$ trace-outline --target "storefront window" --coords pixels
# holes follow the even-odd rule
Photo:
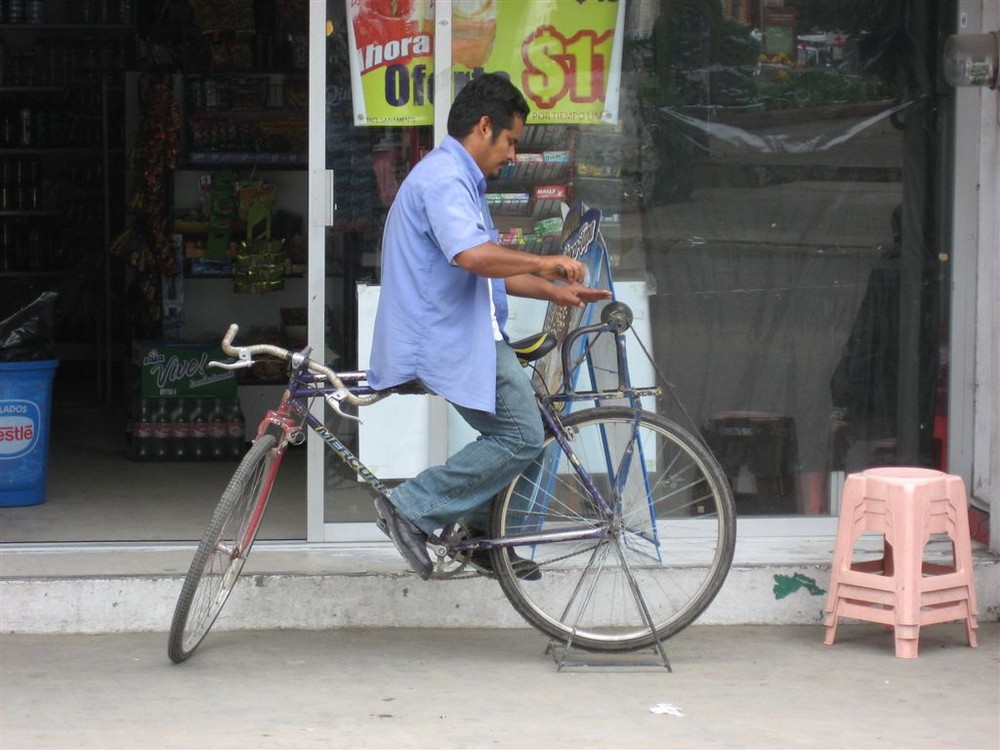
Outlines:
[[[946,380],[947,257],[940,248],[942,197],[936,51],[946,8],[885,1],[847,2],[724,3],[672,0],[634,31],[627,46],[625,91],[636,93],[631,108],[637,169],[629,175],[641,198],[641,258],[657,289],[650,302],[655,359],[730,476],[741,514],[825,514],[833,512],[842,473],[876,465],[905,463],[945,468]]]

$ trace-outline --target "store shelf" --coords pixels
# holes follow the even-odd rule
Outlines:
[[[9,23],[0,23],[0,32],[19,32],[24,33],[33,32],[37,33],[62,32],[79,32],[105,34],[127,34],[133,32],[133,27],[128,24],[93,24],[71,23],[47,23],[41,24],[19,23],[15,24]]]
[[[32,94],[37,93],[60,93],[66,90],[66,86],[32,85],[25,85],[21,86],[15,85],[4,85],[0,87],[0,93]]]
[[[0,278],[23,279],[36,279],[58,277],[62,275],[60,272],[50,271],[0,271]]]
[[[73,313],[57,315],[53,344],[60,349],[60,357],[95,362],[82,388],[91,389],[94,399],[109,399],[111,378],[113,299],[121,299],[107,250],[113,235],[123,224],[126,209],[124,143],[125,101],[124,68],[131,55],[131,25],[66,23],[18,24],[0,23],[0,38],[4,79],[0,91],[5,119],[4,144],[0,148],[5,197],[0,203],[0,268],[0,306],[6,311],[33,302],[42,291],[58,290],[59,304]],[[70,17],[81,5],[48,3],[47,13]]]
[[[527,125],[524,129],[518,145],[521,150],[538,150],[564,148],[569,141],[570,128],[566,125]]]
[[[552,235],[541,237],[530,235],[525,235],[511,239],[501,238],[500,244],[510,248],[538,254],[550,254],[555,253],[561,243],[561,235]]]
[[[571,166],[569,152],[565,151],[558,152],[524,153],[518,153],[514,162],[504,167],[498,179],[500,183],[526,182],[534,184],[551,183],[562,181],[567,179],[571,172]]]
[[[300,121],[305,124],[309,115],[305,108],[274,107],[240,107],[226,108],[221,107],[207,108],[189,108],[188,117],[192,119],[210,118],[215,119],[227,119],[231,118],[244,119],[264,118],[269,119],[284,119]]]
[[[221,151],[219,152],[192,152],[179,162],[178,167],[191,166],[208,166],[221,168],[228,166],[265,166],[279,168],[304,168],[308,162],[308,155],[304,153],[287,154],[268,152],[235,152]]]
[[[496,215],[513,216],[530,216],[532,212],[531,195],[527,190],[519,192],[488,192],[485,197],[491,212]]]
[[[4,157],[33,156],[91,156],[105,153],[102,149],[90,147],[17,147],[15,148],[0,148],[0,158]],[[118,148],[117,151],[123,152],[123,149]],[[109,149],[113,151],[116,149]]]

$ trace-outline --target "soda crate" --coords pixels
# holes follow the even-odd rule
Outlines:
[[[213,360],[226,361],[231,358],[224,354],[217,343],[135,340],[132,349],[133,375],[138,383],[138,395],[143,398],[174,397],[235,398],[237,394],[237,382],[235,372],[209,367],[208,363]]]

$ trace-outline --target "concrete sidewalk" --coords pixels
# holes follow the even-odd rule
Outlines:
[[[823,646],[821,626],[692,626],[666,644],[674,672],[652,666],[556,668],[541,636],[530,630],[396,629],[213,632],[191,660],[175,667],[166,658],[166,634],[62,635],[2,635],[0,661],[0,748],[39,748],[954,748],[996,750],[1000,741],[1000,623],[981,623],[977,650],[967,647],[961,623],[926,627],[917,660],[895,659],[890,634],[872,625],[841,625],[834,647]],[[650,711],[663,703],[682,715]]]

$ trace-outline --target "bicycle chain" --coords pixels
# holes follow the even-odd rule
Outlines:
[[[465,568],[465,564],[453,573],[433,573],[429,580],[441,581],[460,580],[465,580],[473,578],[482,577],[492,579],[497,579],[495,573],[476,572],[460,575],[459,572]],[[582,550],[576,550],[568,553],[562,556],[546,560],[545,565],[547,566],[580,555],[592,549],[592,547]]]
[[[479,571],[473,568],[473,572],[460,575],[461,571],[471,563],[465,561],[456,571],[439,573],[433,572],[428,580],[440,581],[457,580],[466,580],[481,577],[496,579],[496,574]],[[583,553],[588,550],[574,550],[565,555],[547,560],[546,565],[560,562]],[[378,515],[375,522],[377,527],[389,537],[387,521]],[[466,529],[462,528],[456,539],[460,537],[468,538]],[[442,556],[433,550],[432,555],[437,558],[438,563],[442,561]],[[445,556],[449,555],[446,550]],[[434,546],[442,546],[438,544]]]

